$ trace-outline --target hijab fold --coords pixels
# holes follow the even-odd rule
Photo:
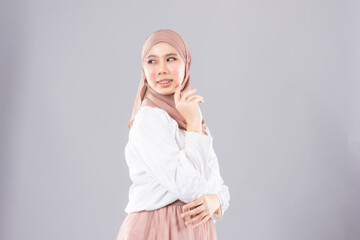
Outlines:
[[[191,56],[189,49],[184,39],[180,35],[173,31],[168,29],[162,29],[154,32],[146,38],[142,50],[142,72],[140,81],[132,112],[132,115],[128,127],[131,128],[134,118],[136,114],[142,106],[151,106],[160,108],[164,110],[177,122],[180,129],[187,130],[187,125],[185,120],[175,107],[174,93],[167,95],[162,95],[151,88],[146,79],[144,71],[144,61],[151,48],[156,44],[160,42],[165,42],[170,44],[177,50],[185,64],[185,76],[180,88],[180,92],[190,88],[190,78]],[[206,136],[206,124],[203,118],[202,121],[202,131]]]

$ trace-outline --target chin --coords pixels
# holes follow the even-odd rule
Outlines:
[[[173,89],[161,89],[157,92],[163,95],[169,95],[175,92]]]

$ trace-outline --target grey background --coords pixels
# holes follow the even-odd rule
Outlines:
[[[231,193],[230,207],[216,226],[219,239],[274,240],[329,240],[360,240],[360,116],[359,1],[342,0],[320,1],[195,1],[19,1],[1,0],[0,5],[0,93],[1,221],[0,238],[5,240],[26,239],[114,239],[126,214],[124,209],[128,200],[128,189],[131,183],[124,157],[124,148],[128,138],[128,125],[141,72],[141,48],[146,37],[155,30],[168,28],[178,32],[185,38],[192,54],[191,82],[198,94],[204,96],[205,103],[200,105],[205,119],[214,137],[214,147],[219,159],[221,173]]]

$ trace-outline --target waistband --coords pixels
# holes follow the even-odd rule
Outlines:
[[[181,199],[180,201],[179,199],[161,208],[149,211],[147,210],[143,210],[129,213],[128,215],[140,214],[144,212],[148,212],[159,211],[157,210],[161,209],[171,206],[180,206],[180,207],[186,204],[186,203],[181,201]]]
[[[186,204],[186,203],[178,199],[178,200],[175,201],[167,205],[166,204],[166,208],[168,206],[182,206]]]

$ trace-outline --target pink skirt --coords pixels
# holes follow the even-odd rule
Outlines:
[[[181,217],[181,213],[183,213],[182,206],[187,204],[177,199],[176,201],[168,205],[158,209],[150,211],[141,211],[128,214],[120,228],[116,240],[184,240],[216,240],[217,237],[215,225],[212,219],[210,218],[203,224],[194,229],[193,227],[197,222],[192,223],[194,224],[185,225],[185,221],[191,219],[191,216]]]

